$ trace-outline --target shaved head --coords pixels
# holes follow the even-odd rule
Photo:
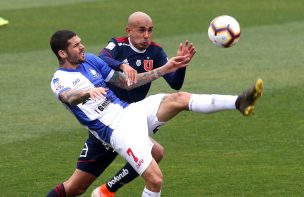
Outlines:
[[[148,22],[152,24],[152,20],[150,16],[143,12],[137,11],[139,12],[135,12],[130,15],[128,19],[128,26],[130,27],[139,26],[137,25],[141,24],[145,22]]]
[[[151,17],[147,14],[143,12],[138,11],[131,14],[128,19],[128,23],[126,28],[126,32],[132,45],[139,50],[142,51],[149,47],[151,43],[153,31],[153,23]]]

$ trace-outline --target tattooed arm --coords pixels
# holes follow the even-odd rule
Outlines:
[[[135,83],[132,83],[127,79],[123,73],[116,71],[112,77],[109,81],[109,83],[110,83],[121,88],[129,90],[143,85],[155,80],[159,78],[168,73],[173,72],[180,68],[187,66],[183,63],[189,61],[189,57],[185,56],[178,56],[173,58],[172,58],[163,66],[145,73],[138,73],[136,77],[137,79]]]
[[[72,89],[62,92],[59,96],[60,100],[64,103],[66,103],[70,105],[76,105],[83,102],[89,98],[91,98],[94,100],[98,100],[100,99],[106,94],[107,90],[108,89],[100,87],[97,87],[93,88],[85,90],[72,90]]]

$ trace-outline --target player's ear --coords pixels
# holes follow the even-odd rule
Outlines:
[[[60,57],[62,59],[67,57],[67,54],[65,50],[60,50],[59,49],[58,54]]]
[[[128,36],[129,37],[130,37],[130,33],[131,29],[128,25],[125,29],[126,33]]]

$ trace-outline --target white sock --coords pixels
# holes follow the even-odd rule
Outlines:
[[[226,95],[218,95],[214,94],[210,95],[204,94],[192,94],[192,95],[189,102],[189,110],[194,112],[205,113],[211,113],[219,111],[228,110],[234,110],[236,109],[235,104],[235,102],[238,96]]]
[[[161,192],[153,192],[149,190],[145,187],[142,194],[142,197],[160,197],[161,195],[160,196]]]

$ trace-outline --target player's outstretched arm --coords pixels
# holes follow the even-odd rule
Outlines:
[[[112,77],[109,81],[109,83],[110,83],[121,88],[129,90],[143,85],[148,83],[161,77],[166,74],[171,72],[175,72],[177,69],[186,67],[188,65],[185,63],[189,61],[189,57],[185,56],[177,56],[172,58],[165,64],[165,65],[159,68],[152,70],[148,72],[137,74],[136,79],[137,77],[136,83],[130,83],[128,84],[126,77],[123,73],[116,71]]]

